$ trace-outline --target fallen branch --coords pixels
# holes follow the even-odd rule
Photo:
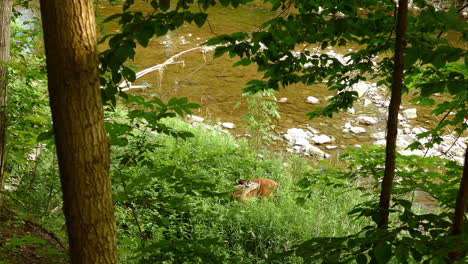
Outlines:
[[[205,54],[206,53],[215,49],[217,47],[215,46],[208,47],[204,46],[202,47],[196,47],[186,50],[183,51],[177,54],[176,54],[168,59],[163,63],[159,64],[143,70],[137,73],[136,74],[136,79],[138,79],[147,74],[154,71],[159,71],[161,75],[162,74],[162,70],[168,65],[179,64],[185,65],[185,62],[182,60],[177,60],[180,56],[186,53],[196,50],[201,50],[205,61],[206,61]],[[146,86],[141,85],[137,85],[133,86],[131,82],[125,80],[120,83],[118,87],[123,91],[125,91],[136,88],[143,88]],[[159,79],[162,79],[162,75],[161,78]]]

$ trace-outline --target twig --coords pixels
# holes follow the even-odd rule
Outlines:
[[[22,220],[26,223],[36,227],[42,230],[43,231],[56,241],[60,247],[61,247],[65,250],[67,250],[67,249],[62,243],[58,237],[52,232],[48,230],[41,225],[36,223],[29,220]]]

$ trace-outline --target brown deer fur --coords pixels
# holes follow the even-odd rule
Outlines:
[[[254,197],[267,198],[273,191],[279,187],[278,183],[272,180],[268,179],[257,179],[251,180],[245,179],[241,179],[238,181],[239,185],[235,186],[237,190],[233,192],[233,198],[240,201]]]

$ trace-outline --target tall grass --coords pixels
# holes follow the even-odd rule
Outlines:
[[[138,262],[143,263],[161,262],[170,263],[273,263],[272,256],[276,256],[278,263],[303,263],[299,257],[291,256],[283,257],[276,255],[290,249],[295,244],[314,237],[347,235],[361,229],[366,224],[359,220],[351,219],[347,214],[356,204],[363,201],[359,192],[330,187],[323,184],[316,185],[304,190],[297,185],[314,168],[308,159],[294,155],[264,152],[262,158],[258,158],[245,141],[235,139],[229,134],[211,126],[201,125],[194,127],[177,119],[167,119],[163,123],[176,129],[190,131],[195,136],[184,140],[161,134],[154,134],[147,138],[149,144],[156,143],[161,146],[146,153],[145,158],[151,160],[149,167],[144,163],[123,169],[127,185],[134,188],[117,206],[121,258],[126,263]],[[252,199],[244,202],[233,201],[230,194],[238,178],[270,178],[282,184],[280,190],[269,200]],[[117,197],[123,190],[116,180],[115,188]],[[123,153],[126,149],[115,149],[116,153]],[[151,180],[141,180],[149,176]],[[135,227],[138,220],[140,227]],[[129,210],[135,211],[130,215]]]

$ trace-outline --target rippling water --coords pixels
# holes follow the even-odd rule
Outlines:
[[[246,132],[241,126],[240,115],[246,112],[245,106],[234,110],[234,105],[238,102],[246,82],[255,78],[261,77],[254,66],[242,67],[231,67],[236,60],[225,56],[212,61],[211,54],[204,54],[198,50],[183,55],[179,59],[183,64],[168,65],[162,72],[154,72],[141,79],[158,87],[154,89],[141,90],[133,92],[143,93],[149,96],[156,95],[162,96],[166,99],[174,96],[187,97],[192,101],[202,105],[202,109],[196,110],[194,114],[207,118],[214,121],[231,122],[237,125],[233,132],[238,135]],[[283,133],[289,128],[310,126],[324,134],[332,136],[336,139],[333,145],[351,146],[356,144],[369,145],[374,141],[367,136],[372,133],[384,130],[386,115],[378,110],[376,106],[363,107],[363,101],[355,103],[356,114],[342,113],[335,115],[333,119],[329,118],[318,118],[310,120],[304,115],[317,107],[323,107],[326,101],[326,97],[332,95],[324,85],[305,86],[297,84],[282,89],[277,97],[288,97],[287,103],[278,103],[282,119],[278,122],[277,133]],[[217,35],[241,31],[252,31],[269,18],[275,15],[265,4],[252,4],[235,8],[215,7],[209,9],[208,24],[201,28],[188,24],[159,38],[153,38],[147,48],[138,47],[135,61],[131,63],[137,66],[138,71],[162,63],[172,56],[180,52],[197,46],[206,40]],[[376,117],[380,120],[377,125],[366,127],[368,133],[358,135],[347,133],[342,133],[342,127],[345,123],[355,119],[356,115],[368,115]],[[428,109],[418,108],[418,120],[411,121],[411,125],[428,127],[427,123],[434,124],[436,120],[430,114]],[[119,6],[104,5],[97,12],[105,17],[121,10]],[[308,95],[316,97],[322,102],[318,105],[312,105],[305,102]],[[105,24],[105,32],[111,33],[117,31],[118,27],[114,24]],[[357,47],[352,46],[333,50],[343,54]],[[149,10],[145,3],[140,2],[135,8],[141,10]],[[414,107],[407,104],[406,100],[406,107]]]

